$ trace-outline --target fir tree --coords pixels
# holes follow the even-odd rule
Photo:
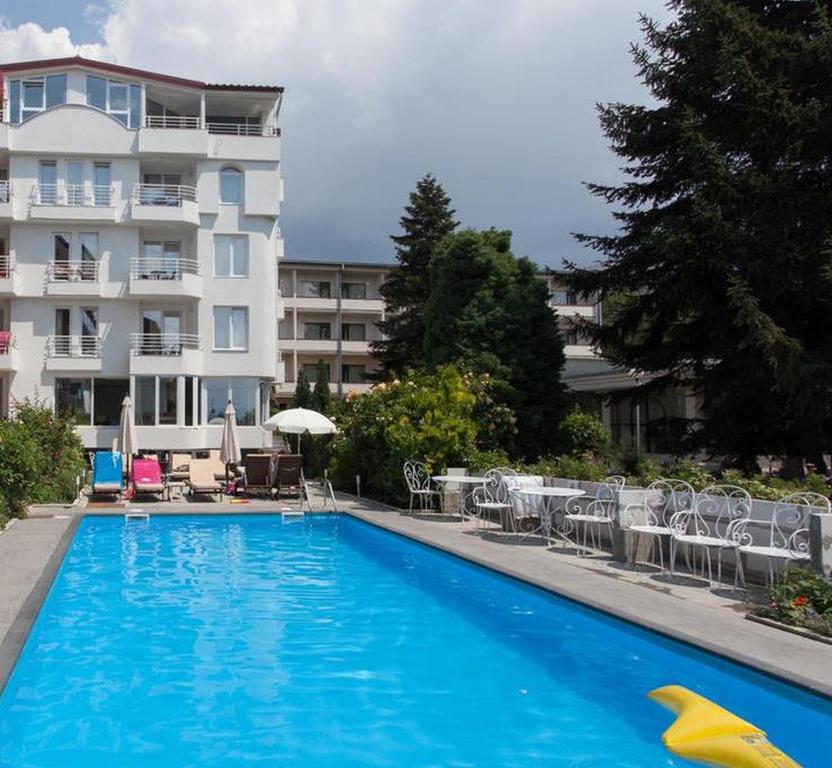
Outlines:
[[[613,363],[654,374],[653,388],[679,382],[700,394],[707,419],[694,435],[699,443],[750,468],[759,454],[780,454],[817,459],[829,447],[832,418],[832,336],[828,331],[832,292],[832,27],[824,0],[670,0],[676,18],[664,27],[642,16],[645,44],[632,47],[638,74],[654,98],[648,106],[615,103],[599,107],[602,129],[624,164],[625,180],[617,185],[588,185],[591,192],[614,206],[620,232],[606,236],[579,235],[578,240],[604,255],[598,270],[568,266],[560,276],[581,293],[616,297],[614,312],[587,328]]]
[[[424,333],[423,311],[429,295],[429,270],[432,254],[443,238],[453,232],[458,224],[453,218],[455,211],[450,208],[451,200],[433,176],[428,174],[419,181],[400,220],[402,234],[391,237],[395,244],[398,268],[392,271],[380,290],[386,304],[387,318],[378,325],[385,337],[383,341],[373,343],[374,354],[379,358],[384,375],[392,376],[399,375],[407,369],[421,365]]]
[[[319,359],[316,369],[316,382],[311,397],[311,405],[313,409],[325,414],[330,410],[331,394],[329,386],[329,369],[323,359]]]
[[[312,393],[308,379],[304,370],[302,368],[297,375],[295,394],[293,395],[292,406],[295,408],[310,408],[312,405]]]
[[[437,250],[431,267],[431,290],[425,313],[424,356],[429,367],[455,362],[461,367],[494,376],[494,396],[515,413],[517,428],[513,444],[503,447],[529,460],[558,450],[559,426],[566,412],[567,396],[560,377],[564,363],[563,342],[556,317],[548,303],[548,288],[538,277],[535,265],[527,259],[517,259],[510,253],[511,233],[492,230],[481,232],[467,230],[448,237]]]

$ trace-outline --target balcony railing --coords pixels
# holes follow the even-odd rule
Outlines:
[[[13,335],[11,331],[4,331],[0,330],[0,355],[8,355],[13,347]]]
[[[12,272],[14,268],[14,264],[11,255],[0,255],[0,279],[8,279],[12,276]]]
[[[53,261],[47,265],[47,278],[49,282],[98,282],[98,262],[94,261]]]
[[[181,207],[184,201],[196,201],[197,190],[195,186],[138,183],[133,186],[133,202],[140,205],[171,207]]]
[[[145,121],[145,126],[149,128],[176,129],[199,129],[203,127],[201,118],[197,116],[155,116],[147,115]]]
[[[197,334],[173,333],[132,333],[130,337],[130,347],[133,355],[180,356],[185,349],[201,349],[201,337]]]
[[[101,338],[97,336],[87,335],[76,336],[64,335],[53,335],[48,337],[48,356],[54,358],[99,358],[101,353]]]
[[[86,184],[68,185],[56,183],[36,184],[33,188],[33,202],[38,205],[78,207],[88,206],[93,207],[108,207],[112,205],[112,187],[108,185],[94,185]]]
[[[280,136],[280,130],[277,126],[268,125],[244,123],[207,122],[208,133],[219,135],[248,136],[260,136],[267,137]]]
[[[9,203],[12,195],[12,182],[9,180],[0,180],[0,203]]]
[[[181,280],[183,274],[199,275],[199,260],[181,256],[163,256],[159,257],[141,256],[131,259],[131,277],[135,280]]]

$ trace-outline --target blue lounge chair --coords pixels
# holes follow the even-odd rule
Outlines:
[[[96,451],[94,460],[92,486],[92,495],[103,494],[118,495],[124,490],[123,473],[123,459],[121,451]]]

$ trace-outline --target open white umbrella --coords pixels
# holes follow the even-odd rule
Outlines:
[[[129,475],[129,467],[130,457],[137,452],[138,446],[132,401],[128,394],[123,400],[121,410],[118,437],[118,446],[126,461],[126,468]]]
[[[224,415],[222,439],[220,449],[220,460],[226,465],[226,481],[228,474],[228,465],[231,463],[238,464],[241,460],[241,453],[237,431],[236,414],[233,404],[229,400]]]
[[[295,408],[281,411],[268,419],[262,425],[264,429],[298,435],[298,452],[300,452],[300,435],[304,433],[315,434],[334,434],[337,430],[336,425],[324,415],[316,411],[302,408]]]

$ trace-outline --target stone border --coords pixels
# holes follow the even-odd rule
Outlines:
[[[788,624],[766,617],[750,613],[746,615],[746,619],[756,623],[771,627],[812,640],[830,645],[832,645],[832,637],[828,637],[814,632],[803,627]]]
[[[64,559],[67,551],[83,516],[74,516],[58,541],[43,570],[29,593],[0,645],[0,696],[4,692],[5,687],[40,611],[46,596]]]

